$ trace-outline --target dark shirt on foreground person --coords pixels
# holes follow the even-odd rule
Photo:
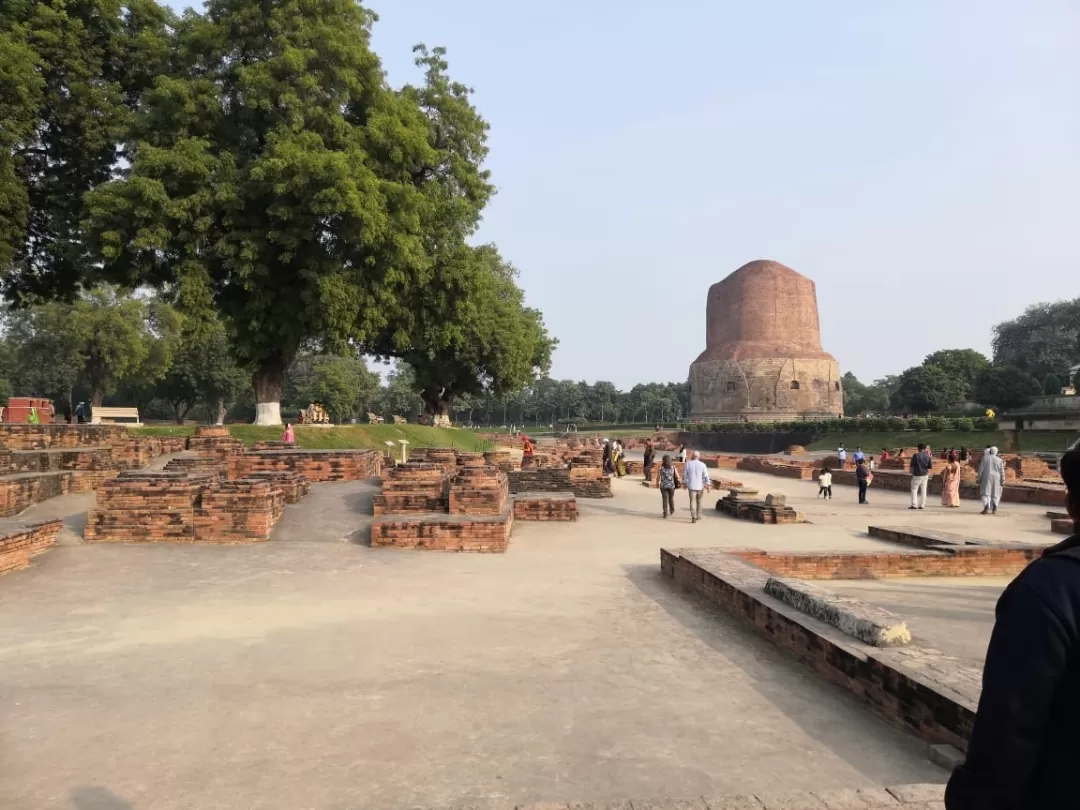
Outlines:
[[[982,691],[965,762],[954,770],[946,789],[946,810],[1080,810],[1080,777],[1072,770],[1080,765],[1080,535],[1073,534],[1027,566],[1004,591],[996,606],[996,619],[984,667]],[[1069,513],[1075,520],[1080,513],[1080,450],[1075,445],[1061,460],[1060,468],[1068,490]]]

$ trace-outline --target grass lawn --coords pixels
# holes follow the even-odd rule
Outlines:
[[[1063,451],[1080,436],[1076,432],[1035,431],[1019,433],[1019,447],[1010,446],[1011,432],[991,431],[961,432],[957,431],[931,432],[896,431],[892,432],[830,433],[807,447],[808,450],[835,450],[841,443],[850,451],[859,445],[868,454],[878,455],[882,448],[910,447],[922,443],[929,444],[934,450],[964,445],[973,449],[981,449],[989,444],[998,446],[1004,452],[1028,451],[1033,452],[1046,452]]]
[[[385,441],[394,440],[396,448],[398,439],[407,439],[411,448],[426,447],[450,447],[466,451],[482,451],[490,448],[492,444],[474,433],[463,429],[433,427],[414,425],[369,425],[365,424],[327,427],[295,425],[297,447],[313,449],[371,449],[386,450]],[[283,426],[229,425],[231,435],[249,445],[260,440],[277,440],[281,438]],[[195,430],[193,425],[178,426],[162,425],[129,429],[133,434],[162,436],[193,435]]]

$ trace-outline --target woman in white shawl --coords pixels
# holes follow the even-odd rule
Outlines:
[[[998,453],[998,447],[990,447],[982,459],[978,471],[978,482],[980,490],[980,494],[984,507],[981,514],[996,514],[1003,490],[1005,479],[1005,471],[1004,464]]]

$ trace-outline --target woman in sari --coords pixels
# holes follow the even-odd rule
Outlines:
[[[960,466],[954,453],[950,453],[943,472],[941,502],[944,507],[958,508],[960,504],[959,490],[961,477]]]

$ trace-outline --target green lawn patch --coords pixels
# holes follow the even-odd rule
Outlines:
[[[451,428],[439,428],[416,425],[365,425],[325,427],[295,425],[297,447],[313,449],[370,449],[387,450],[385,442],[391,439],[397,445],[398,440],[407,439],[411,448],[430,447],[442,447],[468,451],[480,451],[491,449],[490,442],[467,430]],[[248,445],[261,440],[280,440],[283,428],[277,426],[229,425],[230,434]],[[131,428],[131,434],[161,436],[194,435],[195,427],[190,425],[180,426],[163,425]]]

